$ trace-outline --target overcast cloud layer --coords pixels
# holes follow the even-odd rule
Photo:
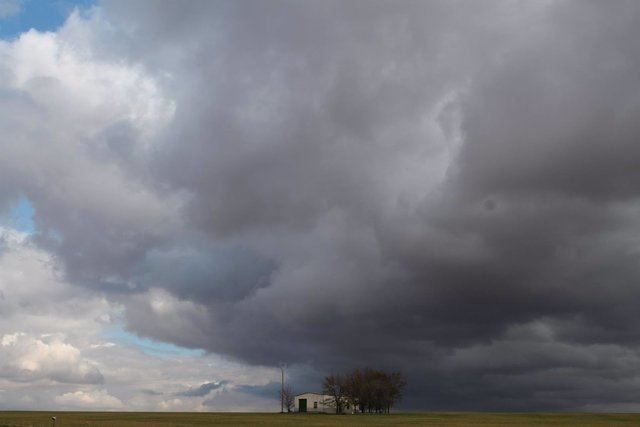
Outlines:
[[[288,363],[294,389],[318,388],[321,373],[367,365],[403,371],[409,383],[403,408],[453,410],[637,410],[640,399],[640,221],[640,144],[640,4],[636,2],[283,1],[102,2],[89,11],[75,11],[55,34],[32,31],[0,43],[0,208],[6,212],[22,199],[34,206],[35,232],[26,234],[4,227],[0,260],[0,386],[5,407],[42,407],[180,410],[269,410],[277,391],[277,363]],[[141,337],[207,352],[167,360],[100,338],[116,324]]]

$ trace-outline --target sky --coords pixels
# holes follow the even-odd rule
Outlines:
[[[0,0],[0,409],[211,411],[277,411],[281,364],[295,392],[319,391],[323,375],[365,366],[402,371],[408,383],[400,410],[570,411],[640,411],[640,222],[639,121],[640,95],[640,4],[632,1],[298,1],[70,1]]]

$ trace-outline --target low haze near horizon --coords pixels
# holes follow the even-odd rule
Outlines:
[[[640,200],[634,196],[640,188],[640,3],[631,1],[165,1],[70,1],[0,0],[0,409],[211,411],[278,411],[279,364],[286,363],[288,380],[297,392],[319,391],[323,374],[364,366],[403,371],[408,383],[402,410],[503,410],[640,411]]]

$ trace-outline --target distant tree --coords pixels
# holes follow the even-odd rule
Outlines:
[[[387,375],[386,384],[387,393],[385,402],[386,412],[389,413],[391,408],[402,399],[404,389],[406,385],[406,381],[400,372],[392,372],[391,374]]]
[[[343,378],[343,393],[345,402],[352,405],[361,412],[389,413],[391,408],[402,398],[402,393],[406,383],[400,372],[385,373],[384,371],[368,368],[356,369],[347,374]]]
[[[295,395],[293,390],[291,386],[287,384],[281,391],[281,398],[284,403],[284,407],[285,407],[287,412],[292,412],[294,409],[295,399]]]
[[[364,377],[363,372],[357,369],[345,376],[345,395],[347,402],[355,409],[359,409],[362,413],[364,410],[364,397],[363,393],[364,389]]]
[[[366,381],[367,381],[369,398],[369,412],[381,413],[382,412],[384,396],[385,394],[384,373],[374,369],[368,369]]]
[[[335,375],[332,374],[324,378],[323,385],[323,393],[332,397],[324,403],[335,408],[337,414],[342,413],[346,399],[346,384],[343,376],[339,374]]]

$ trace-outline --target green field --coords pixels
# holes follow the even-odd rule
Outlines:
[[[56,427],[71,426],[198,426],[218,425],[223,426],[392,426],[537,426],[547,425],[564,426],[623,426],[640,425],[640,414],[574,414],[556,413],[552,414],[532,413],[412,413],[385,415],[327,415],[305,414],[211,413],[143,413],[129,412],[125,413],[91,412],[0,412],[0,426],[51,426],[51,416],[57,416]]]

